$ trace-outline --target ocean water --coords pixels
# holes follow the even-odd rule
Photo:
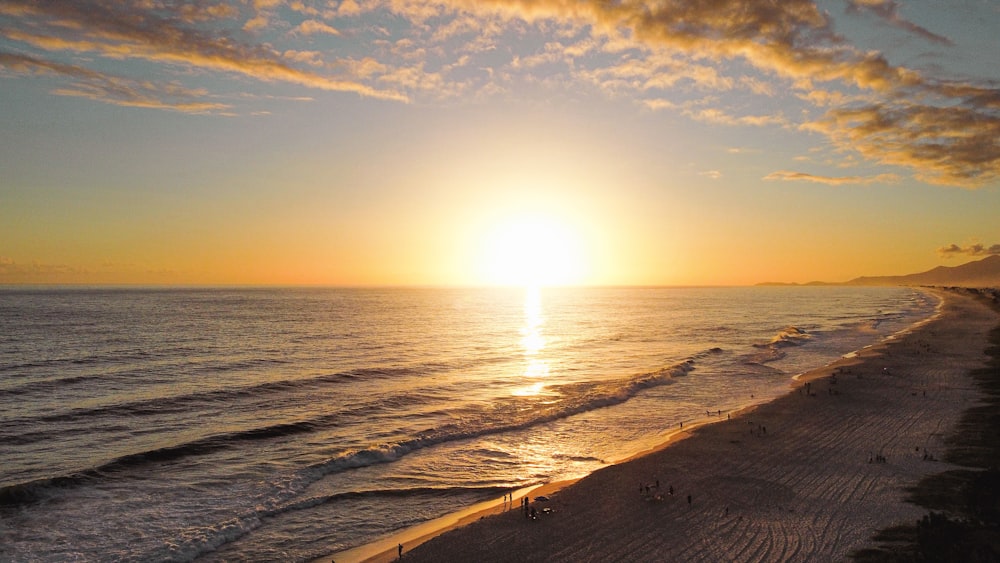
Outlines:
[[[934,314],[936,298],[909,288],[759,287],[747,288],[461,289],[0,288],[0,561],[298,561],[361,545],[400,529],[531,484],[579,476],[655,444],[682,422],[698,423],[787,392],[792,376],[874,343]]]

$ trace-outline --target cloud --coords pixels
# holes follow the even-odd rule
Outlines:
[[[849,11],[854,12],[867,11],[881,18],[891,25],[915,34],[929,41],[950,46],[954,45],[953,41],[943,36],[934,33],[922,27],[899,16],[898,12],[899,6],[895,0],[847,0]]]
[[[316,67],[321,67],[325,66],[322,53],[314,50],[306,50],[302,51],[296,50],[287,50],[283,53],[283,57],[289,60]]]
[[[239,3],[144,0],[6,0],[0,4],[0,38],[9,57],[26,57],[33,62],[8,63],[8,73],[55,72],[73,81],[53,91],[62,95],[83,95],[106,102],[178,109],[179,104],[210,104],[181,111],[233,111],[209,106],[219,98],[194,99],[217,77],[285,84],[397,101],[478,100],[526,86],[537,91],[630,100],[649,109],[674,112],[713,125],[786,127],[821,136],[846,157],[909,171],[914,178],[932,184],[975,188],[1000,180],[1000,89],[988,81],[946,80],[894,63],[884,54],[857,47],[836,32],[833,17],[812,0],[625,1],[589,0],[347,0],[337,3],[315,0],[258,0]],[[951,41],[904,18],[895,0],[849,0],[848,10],[856,16],[874,18],[941,45]],[[142,61],[156,66],[140,79],[107,74],[108,67],[121,61]],[[164,83],[146,76],[173,76]]]
[[[696,120],[716,124],[731,126],[752,126],[783,125],[788,122],[783,116],[777,115],[758,115],[736,116],[730,115],[716,108],[708,108],[710,109],[692,110],[685,110],[684,114]]]
[[[73,81],[67,86],[52,90],[57,95],[82,97],[123,106],[172,110],[187,113],[209,113],[230,109],[228,104],[210,101],[206,101],[207,93],[202,90],[190,90],[174,83],[138,81],[96,72],[81,67],[37,59],[29,56],[0,51],[0,67],[17,73],[54,74],[70,77]]]
[[[847,176],[837,177],[823,176],[800,172],[784,170],[778,170],[767,175],[762,179],[770,181],[802,181],[836,186],[843,185],[865,185],[879,183],[894,183],[900,181],[900,176],[893,174],[881,174],[873,176]]]
[[[320,21],[310,19],[312,20],[306,20],[295,27],[294,32],[303,35],[313,35],[318,33],[334,35],[340,35],[340,32],[327,24]]]
[[[18,281],[35,279],[66,274],[82,274],[89,273],[88,269],[80,267],[61,264],[44,264],[36,261],[26,264],[21,264],[7,257],[0,258],[0,279],[11,281]]]
[[[853,151],[874,162],[913,169],[917,178],[929,183],[962,187],[976,187],[1000,178],[1000,115],[987,105],[968,98],[954,100],[955,104],[948,108],[902,100],[859,106],[834,108],[818,121],[806,125],[807,129],[822,132],[844,151]]]
[[[354,16],[359,15],[362,11],[360,7],[355,0],[343,0],[338,7],[338,15],[345,16]]]
[[[47,263],[35,260],[26,263],[16,261],[12,258],[0,256],[0,283],[22,284],[79,283],[140,283],[175,281],[178,273],[174,270],[131,263],[117,263],[107,260],[98,263],[82,264]]]
[[[188,7],[140,1],[78,0],[52,0],[40,3],[23,0],[7,0],[0,10],[0,15],[14,20],[14,26],[0,24],[0,36],[45,53],[31,57],[38,63],[32,66],[53,68],[70,66],[55,58],[60,55],[98,56],[108,60],[138,59],[159,64],[182,66],[200,70],[230,73],[265,82],[284,82],[324,90],[351,92],[365,96],[405,101],[407,97],[397,92],[378,89],[350,79],[339,79],[292,67],[282,56],[267,45],[245,43],[220,30],[210,32],[190,22],[199,18],[230,18],[235,13],[230,9],[214,9],[210,7],[194,12]],[[94,79],[100,72],[94,66],[81,64],[75,67],[89,71]],[[302,29],[311,32],[323,31],[322,26],[311,24]],[[114,103],[119,98],[94,95],[95,99]],[[129,97],[123,97],[124,105],[130,105]],[[61,93],[85,91],[70,89]],[[146,90],[153,93],[155,86]]]
[[[997,141],[1000,121],[1000,91],[994,87],[965,82],[939,82],[915,70],[891,64],[883,54],[854,47],[835,32],[831,17],[810,0],[767,2],[744,0],[705,2],[623,2],[548,0],[441,0],[452,10],[491,14],[532,23],[555,21],[577,28],[589,27],[592,36],[608,43],[628,43],[648,58],[664,53],[688,57],[690,62],[727,68],[729,63],[742,61],[767,76],[788,81],[791,90],[826,113],[804,124],[805,130],[827,135],[839,149],[853,152],[872,162],[909,168],[917,179],[935,184],[975,188],[1000,178],[1000,146]],[[949,41],[899,16],[896,2],[868,0],[854,3],[855,11],[875,16],[943,45]],[[630,88],[640,93],[648,82],[637,79],[642,75],[622,76],[616,66],[605,66],[578,73],[600,83],[608,91],[618,96]],[[724,124],[781,123],[771,115],[729,119],[733,112],[717,107],[687,112],[691,118]],[[658,95],[640,102],[652,109],[672,109],[688,107],[666,96]],[[667,88],[679,84],[668,68],[656,69],[658,83]],[[767,89],[757,88],[757,93],[767,96]]]
[[[183,21],[190,24],[201,22],[231,18],[238,16],[239,10],[233,6],[222,2],[214,4],[199,2],[195,2],[178,6],[178,13]]]
[[[1000,255],[1000,244],[995,244],[988,246],[978,243],[973,244],[963,247],[953,243],[944,247],[938,249],[939,254],[946,258],[950,258],[962,255],[976,256],[993,255]]]
[[[648,108],[652,110],[670,110],[677,109],[679,106],[672,101],[660,98],[654,99],[647,99],[642,102]]]

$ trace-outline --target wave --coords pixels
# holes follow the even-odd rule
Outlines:
[[[780,360],[787,356],[786,349],[803,345],[809,341],[813,336],[802,328],[790,326],[780,330],[768,343],[756,343],[751,346],[758,351],[742,356],[742,363],[749,365],[764,364]]]
[[[77,366],[103,363],[116,363],[124,361],[132,361],[149,359],[153,354],[141,352],[107,355],[95,355],[79,357],[41,359],[14,364],[0,364],[0,373],[13,372],[13,376],[24,376],[19,372],[36,368],[47,368],[65,366]]]
[[[40,501],[50,493],[59,489],[75,486],[89,479],[84,473],[40,479],[28,482],[0,487],[0,507],[15,507]]]
[[[26,392],[33,390],[33,386],[39,386],[43,391],[48,390],[48,386],[64,386],[68,384],[85,382],[89,380],[103,381],[108,379],[108,368],[116,369],[118,373],[132,379],[151,373],[164,371],[164,367],[157,363],[146,365],[138,362],[150,360],[155,361],[172,361],[169,367],[176,372],[195,374],[200,373],[216,373],[255,369],[292,363],[290,359],[278,358],[248,358],[227,361],[217,360],[205,362],[193,362],[180,354],[137,353],[68,359],[45,360],[4,367],[0,367],[0,371],[7,369],[14,370],[37,367],[57,367],[61,364],[80,365],[101,364],[102,369],[84,374],[30,381],[20,387]],[[15,391],[21,388],[16,388],[8,391]],[[188,353],[196,353],[195,349]]]
[[[388,499],[409,498],[421,496],[445,498],[452,498],[457,495],[474,495],[486,498],[495,497],[510,491],[507,487],[488,486],[484,487],[456,487],[448,488],[426,487],[350,491],[284,501],[277,499],[256,506],[243,514],[217,524],[184,530],[178,535],[182,540],[174,540],[160,549],[144,555],[143,559],[154,560],[191,561],[206,553],[214,551],[224,545],[235,541],[261,526],[266,519],[326,504],[362,499]]]
[[[314,496],[281,504],[280,508],[268,510],[263,516],[274,516],[284,512],[313,507],[333,502],[363,498],[405,498],[419,496],[452,496],[460,494],[476,494],[484,496],[493,496],[510,492],[510,487],[493,486],[473,487],[418,487],[394,489],[384,489],[353,491]]]
[[[396,377],[424,372],[422,368],[369,368],[350,370],[311,377],[270,381],[253,385],[161,397],[153,397],[129,402],[112,404],[88,408],[82,408],[35,417],[29,420],[50,423],[91,421],[103,417],[129,417],[170,414],[189,411],[192,407],[223,404],[232,405],[231,400],[251,397],[259,400],[264,393],[291,391],[299,389],[315,389],[328,385],[352,381]],[[90,375],[35,382],[11,389],[0,390],[0,396],[46,392],[64,388],[67,382],[71,383],[94,379],[106,379],[106,376]],[[25,422],[25,419],[18,419],[11,422]],[[6,441],[0,434],[0,443]]]
[[[315,429],[315,423],[307,421],[280,424],[216,435],[184,443],[121,456],[108,461],[100,465],[71,474],[41,479],[0,488],[0,506],[14,506],[33,503],[43,497],[51,488],[65,488],[107,478],[124,470],[152,463],[171,461],[195,455],[203,455],[227,448],[239,442],[268,439],[310,432]]]
[[[0,367],[0,371],[7,369],[14,370],[27,367],[56,367],[60,364],[82,365],[104,363],[115,366],[120,371],[110,372],[106,369],[89,373],[60,376],[43,379],[33,379],[15,386],[0,390],[0,397],[45,393],[55,390],[64,390],[69,386],[96,383],[104,384],[110,381],[126,380],[131,383],[142,377],[142,383],[149,384],[151,379],[143,376],[156,372],[162,372],[163,368],[159,366],[145,370],[130,367],[126,370],[121,370],[127,362],[138,359],[139,356],[115,356],[111,359],[78,358],[78,359],[42,361],[22,364],[5,368]],[[202,372],[209,373],[219,373],[237,370],[246,370],[277,365],[288,364],[288,360],[272,358],[260,358],[225,362],[212,362],[201,365],[176,365],[176,370],[194,374]]]
[[[789,326],[778,332],[768,344],[755,344],[756,347],[779,346],[777,347],[798,346],[803,344],[808,340],[812,338],[812,335],[800,328],[793,326]]]
[[[697,360],[720,354],[726,351],[719,347],[712,347],[691,356],[690,360]]]
[[[674,365],[619,381],[600,383],[581,383],[556,386],[553,391],[563,396],[562,400],[540,402],[534,410],[524,409],[520,402],[500,403],[491,409],[479,411],[477,416],[466,416],[461,423],[449,424],[396,443],[389,443],[349,453],[303,469],[303,477],[308,481],[315,481],[326,475],[355,468],[396,461],[411,452],[444,443],[471,439],[521,430],[625,402],[644,390],[672,383],[673,378],[687,374],[694,369],[694,361],[689,359]],[[497,424],[497,420],[507,421]]]
[[[74,375],[76,376],[62,377],[53,379],[39,380],[33,381],[9,388],[5,389],[0,389],[0,397],[9,396],[17,396],[35,393],[45,393],[65,388],[70,385],[86,381],[106,378],[106,376],[90,375]]]
[[[590,456],[580,456],[564,454],[555,454],[552,456],[554,460],[555,459],[565,460],[575,462],[594,462],[604,464],[607,462],[601,459]]]
[[[472,368],[478,366],[508,361],[514,356],[501,354],[490,357],[463,358],[452,362],[426,362],[416,365],[355,368],[331,373],[303,377],[279,379],[247,386],[225,388],[179,395],[153,397],[135,401],[55,413],[32,419],[47,422],[81,421],[107,416],[143,416],[180,412],[198,404],[210,404],[248,397],[258,397],[263,393],[304,389],[317,389],[324,386],[354,381],[378,379],[390,379],[409,376],[424,376],[435,373]],[[131,385],[137,381],[138,374],[143,373],[140,366],[139,370],[133,369],[120,376],[109,375],[106,371],[29,381],[4,389],[0,388],[0,398],[65,391],[68,386],[81,386],[95,383],[106,384],[110,381],[127,381]],[[200,366],[193,373],[218,373],[254,369],[290,363],[288,359],[260,358],[225,362],[214,362]],[[41,367],[49,362],[38,362]],[[151,383],[147,378],[140,383]]]
[[[685,375],[694,369],[694,360],[689,359],[677,364],[622,380],[593,383],[580,383],[555,386],[554,390],[562,399],[535,403],[534,409],[524,409],[522,402],[514,401],[485,407],[462,418],[457,422],[424,432],[408,439],[343,453],[337,457],[302,468],[296,480],[308,484],[330,474],[397,460],[411,452],[439,444],[521,430],[602,408],[623,403],[646,389],[670,384],[675,377]],[[64,488],[118,476],[124,471],[149,464],[176,460],[185,457],[208,454],[249,441],[272,439],[313,432],[335,426],[345,418],[344,412],[322,415],[306,420],[277,424],[214,435],[192,441],[121,456],[94,467],[70,474],[32,481],[0,488],[0,506],[16,506],[37,502],[54,488]],[[363,414],[374,409],[386,409],[386,404],[355,406]],[[418,394],[413,400],[424,400]]]

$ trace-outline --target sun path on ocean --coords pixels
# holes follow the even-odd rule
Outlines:
[[[529,287],[576,285],[583,283],[587,272],[587,259],[582,236],[567,223],[554,216],[534,213],[523,213],[498,222],[486,232],[480,255],[480,275],[484,282],[490,285],[524,286]]]

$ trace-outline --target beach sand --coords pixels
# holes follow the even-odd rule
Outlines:
[[[921,477],[953,467],[934,459],[944,453],[944,437],[951,432],[962,413],[980,397],[967,372],[984,364],[988,334],[1000,318],[984,301],[963,293],[941,292],[944,302],[940,316],[909,333],[803,376],[789,395],[720,422],[686,430],[684,439],[649,453],[600,470],[565,487],[543,491],[551,500],[532,503],[540,517],[531,521],[521,511],[487,503],[447,520],[386,539],[384,543],[323,559],[385,561],[396,559],[398,542],[404,544],[404,561],[844,561],[853,551],[872,544],[870,536],[883,527],[917,520],[927,511],[904,501],[905,487],[914,485]],[[538,490],[525,493],[534,498],[544,493]]]

